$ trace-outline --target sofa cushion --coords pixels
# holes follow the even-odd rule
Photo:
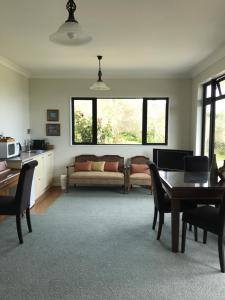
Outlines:
[[[75,172],[71,174],[70,178],[70,182],[75,184],[82,185],[93,185],[91,184],[98,185],[124,185],[124,174],[120,172],[102,172],[94,171],[90,171],[88,172]]]
[[[135,174],[131,174],[129,178],[130,184],[144,185],[148,185],[151,186],[151,176],[149,174],[143,173],[133,173]]]
[[[105,161],[96,161],[98,162],[92,161],[91,164],[91,170],[94,171],[98,171],[103,172],[104,170]]]
[[[75,172],[70,175],[71,178],[95,178],[100,180],[101,179],[107,178],[108,179],[112,179],[116,178],[119,179],[124,178],[124,174],[120,172],[107,172],[91,171],[89,172],[82,171],[78,172]]]
[[[140,179],[149,179],[152,177],[148,174],[144,173],[134,173],[130,175],[130,178],[142,180]]]
[[[104,171],[113,172],[118,172],[119,162],[105,162]]]
[[[90,161],[85,161],[87,162],[75,162],[74,169],[75,172],[84,171],[91,171],[91,167],[92,165]]]
[[[143,173],[150,174],[150,172],[148,164],[131,164],[131,174],[136,173]]]

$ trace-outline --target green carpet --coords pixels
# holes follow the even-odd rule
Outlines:
[[[122,300],[163,299],[186,299],[190,300],[225,299],[225,275],[219,272],[219,267],[216,238],[209,234],[207,246],[193,241],[193,234],[188,232],[186,254],[173,254],[170,250],[170,215],[166,216],[160,243],[156,239],[156,232],[151,230],[153,210],[153,200],[146,189],[133,189],[128,195],[122,194],[119,190],[101,189],[78,189],[62,195],[49,210],[47,214],[41,215],[32,215],[33,233],[28,234],[25,222],[23,223],[24,239],[24,245],[18,244],[15,226],[15,220],[12,216],[0,225],[0,299],[36,300],[49,299],[66,299],[105,300],[118,299]]]

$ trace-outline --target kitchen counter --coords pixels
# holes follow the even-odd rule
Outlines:
[[[30,161],[34,160],[35,158],[36,157],[40,155],[48,152],[53,150],[32,150],[29,152],[23,152],[19,155],[21,156],[14,157],[6,160],[7,162],[8,167],[14,169],[22,168],[22,166],[24,163],[28,163]]]

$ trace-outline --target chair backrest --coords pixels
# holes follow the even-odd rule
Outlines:
[[[223,235],[224,231],[225,219],[225,191],[223,197],[222,202],[219,207],[219,211],[220,209],[219,214],[219,234]]]
[[[188,156],[184,157],[184,171],[189,172],[208,172],[209,168],[209,160],[207,156]]]
[[[15,199],[16,199],[16,209],[18,213],[22,213],[25,209],[29,208],[30,204],[30,199],[32,183],[34,171],[35,168],[38,164],[39,163],[35,160],[25,164],[24,164],[21,170],[17,187]]]
[[[156,166],[153,162],[150,162],[149,166],[150,168],[151,177],[153,192],[155,206],[160,210],[163,209],[164,205],[164,196],[165,192],[163,188],[158,170]]]
[[[119,165],[118,170],[121,172],[125,171],[124,170],[124,157],[122,157],[118,155],[105,155],[99,156],[88,154],[84,154],[75,157],[75,162],[79,162],[94,161],[98,162],[99,161],[115,162],[119,162]]]
[[[133,156],[135,157],[131,157],[128,161],[129,163],[136,164],[149,164],[150,159],[148,157],[144,156]]]

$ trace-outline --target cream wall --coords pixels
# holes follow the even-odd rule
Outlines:
[[[46,112],[47,109],[60,109],[61,137],[48,137],[49,142],[55,145],[55,177],[65,172],[65,167],[68,163],[72,162],[75,155],[91,153],[96,155],[107,154],[118,154],[126,158],[136,155],[141,155],[152,156],[152,146],[136,146],[132,145],[128,146],[72,146],[70,144],[70,100],[71,96],[80,97],[89,97],[93,96],[100,97],[138,97],[153,96],[157,97],[168,96],[170,100],[169,105],[169,139],[168,148],[190,149],[190,123],[191,101],[191,80],[178,79],[153,79],[107,80],[107,84],[111,87],[111,91],[107,92],[94,93],[89,90],[89,87],[94,80],[60,79],[30,79],[30,105],[31,127],[31,136],[36,139],[45,138]]]
[[[192,127],[190,140],[191,142],[191,147],[196,150],[196,154],[200,154],[201,148],[201,139],[202,117],[202,84],[207,81],[222,74],[225,74],[225,58],[221,59],[196,76],[193,80],[192,85]]]
[[[22,142],[28,137],[26,133],[28,128],[30,128],[29,93],[29,80],[25,76],[21,75],[14,71],[0,64],[0,134],[4,134],[6,136],[10,136],[15,138],[19,141]]]

